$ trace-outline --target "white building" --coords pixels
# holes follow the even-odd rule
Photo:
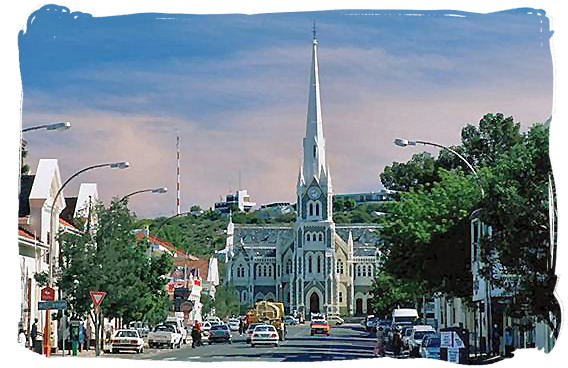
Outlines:
[[[267,299],[282,300],[289,311],[295,310],[308,316],[310,312],[361,315],[369,311],[369,289],[379,266],[380,247],[382,242],[379,236],[379,227],[373,224],[337,225],[333,222],[332,189],[331,172],[326,160],[320,93],[318,54],[318,41],[314,38],[312,44],[312,60],[310,80],[306,132],[303,141],[303,163],[299,171],[296,189],[297,197],[297,218],[295,224],[276,226],[247,226],[228,223],[226,248],[222,253],[227,261],[225,280],[236,287],[242,305],[249,306],[258,300]]]

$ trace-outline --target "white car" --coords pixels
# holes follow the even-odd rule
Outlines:
[[[298,319],[297,319],[292,316],[288,315],[285,319],[285,323],[289,325],[297,325],[299,323]]]
[[[212,326],[211,322],[207,321],[206,321],[201,324],[202,338],[204,340],[208,340],[210,330]]]
[[[251,341],[251,337],[254,330],[258,325],[262,325],[262,323],[251,323],[245,332],[245,337],[246,343],[250,343]]]
[[[184,344],[187,344],[187,338],[188,336],[187,331],[183,325],[183,320],[177,317],[167,317],[165,322],[163,323],[168,324],[173,324],[181,335],[181,339]]]
[[[251,342],[250,340],[251,347],[255,347],[256,345],[263,344],[278,346],[279,342],[279,336],[277,331],[274,326],[265,324],[257,325],[252,332],[251,337]]]
[[[220,318],[216,316],[209,316],[211,317],[207,317],[206,320],[208,322],[218,324],[222,324],[222,322]]]
[[[133,329],[121,329],[116,331],[111,339],[110,348],[111,353],[117,353],[121,350],[133,350],[137,353],[142,353],[144,349],[144,340],[140,336],[137,330]]]
[[[429,335],[436,335],[436,330],[432,326],[426,325],[417,325],[412,328],[412,332],[410,334],[408,338],[408,347],[410,356],[417,357],[419,354],[420,349],[423,338]]]
[[[229,319],[228,324],[229,328],[233,331],[237,331],[239,330],[240,322],[238,319]]]
[[[148,344],[150,348],[165,346],[171,349],[175,347],[180,348],[182,342],[181,335],[177,329],[174,324],[164,324],[164,323],[156,326],[153,331],[148,334]]]

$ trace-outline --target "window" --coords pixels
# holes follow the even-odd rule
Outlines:
[[[321,258],[319,255],[317,258],[317,273],[321,273]]]
[[[366,274],[366,266],[364,265],[361,266],[362,270],[362,276],[364,277],[368,276]]]
[[[268,265],[268,276],[271,277],[272,277],[273,272],[273,268],[271,264],[269,267]]]
[[[312,258],[311,254],[308,258],[308,272],[311,273],[312,273]]]
[[[316,155],[316,145],[314,145],[313,148],[313,156],[315,159]]]
[[[247,294],[246,290],[243,290],[242,293],[242,301],[244,304],[247,300]]]
[[[322,242],[323,240],[323,235],[321,232],[319,235],[319,241]]]
[[[343,260],[338,260],[336,266],[336,272],[339,274],[343,274],[344,270]]]
[[[361,269],[359,265],[357,267],[357,276],[360,277],[361,275]]]
[[[369,265],[368,268],[368,276],[371,277],[373,276],[373,269],[372,265]]]
[[[308,233],[306,236],[306,239],[309,243],[311,240],[311,235]]]
[[[292,260],[290,259],[288,259],[286,265],[286,272],[287,274],[291,274],[292,272]]]
[[[318,202],[316,202],[315,208],[316,216],[319,216],[320,208],[320,203]]]
[[[313,216],[313,203],[310,203],[309,206],[309,216]]]
[[[265,264],[263,267],[263,276],[266,277],[267,275],[267,267]]]
[[[341,290],[339,293],[339,303],[342,303],[343,301],[343,296]]]

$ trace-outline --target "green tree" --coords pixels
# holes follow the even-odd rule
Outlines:
[[[240,311],[240,301],[238,295],[234,286],[230,285],[219,285],[216,289],[214,302],[213,303],[215,310],[216,315],[222,318],[227,316],[238,315]]]
[[[549,180],[552,176],[548,144],[549,130],[541,124],[533,126],[513,148],[496,162],[493,169],[494,175],[489,183],[487,196],[483,203],[482,221],[492,227],[492,234],[484,240],[483,256],[488,266],[485,273],[498,262],[504,274],[511,275],[517,280],[513,284],[505,278],[492,279],[494,283],[515,293],[515,297],[509,307],[509,313],[518,317],[534,316],[539,320],[547,322],[557,337],[560,324],[560,307],[553,293],[557,279],[555,271],[556,251],[556,239],[549,221],[551,215],[549,205],[555,205],[555,197],[549,198]],[[550,311],[555,315],[556,322],[548,316]]]
[[[421,301],[423,293],[420,283],[415,280],[401,279],[389,273],[382,272],[374,279],[370,289],[371,301],[375,315],[383,317],[390,315],[395,308],[402,308],[407,307],[412,308],[416,308]]]
[[[95,211],[97,219],[96,226],[92,231],[83,231],[78,234],[62,234],[58,237],[62,247],[62,257],[57,273],[57,286],[60,287],[69,303],[72,313],[83,316],[89,313],[96,325],[97,349],[101,331],[101,320],[93,311],[89,291],[103,291],[107,293],[101,308],[102,314],[109,318],[121,318],[127,321],[140,319],[152,322],[164,316],[170,305],[165,286],[167,281],[163,276],[171,270],[172,264],[171,257],[166,254],[156,257],[148,257],[147,252],[148,244],[144,241],[137,241],[133,231],[135,222],[126,205],[126,201],[114,201],[107,210],[102,204],[96,204]]]

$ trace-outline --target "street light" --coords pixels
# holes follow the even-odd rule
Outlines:
[[[454,154],[462,160],[468,167],[475,177],[478,182],[482,199],[484,196],[484,190],[481,183],[480,179],[474,167],[460,154],[456,151],[451,148],[435,143],[425,141],[417,140],[410,140],[398,138],[393,141],[393,143],[398,146],[403,147],[411,146],[415,146],[418,144],[428,145],[433,146],[444,149]]]
[[[22,133],[34,130],[44,129],[49,130],[58,130],[56,131],[66,130],[70,128],[72,123],[68,122],[55,122],[57,123],[52,123],[40,125],[22,129]]]
[[[100,164],[87,167],[75,173],[64,182],[57,192],[53,200],[50,213],[50,223],[49,246],[49,265],[48,284],[51,288],[53,284],[53,263],[54,258],[53,254],[54,247],[56,226],[55,211],[54,211],[57,200],[63,189],[70,181],[82,173],[94,169],[104,167],[109,167],[115,169],[125,169],[129,167],[129,162],[115,162],[111,163]],[[46,325],[45,329],[47,337],[46,342],[46,356],[51,356],[50,349],[51,351],[50,342],[50,313],[48,309],[46,319]]]
[[[129,197],[138,194],[148,192],[150,192],[154,194],[162,194],[167,192],[167,187],[158,187],[160,188],[148,189],[147,189],[135,191],[126,195],[121,198],[119,202],[121,202],[125,200]]]

